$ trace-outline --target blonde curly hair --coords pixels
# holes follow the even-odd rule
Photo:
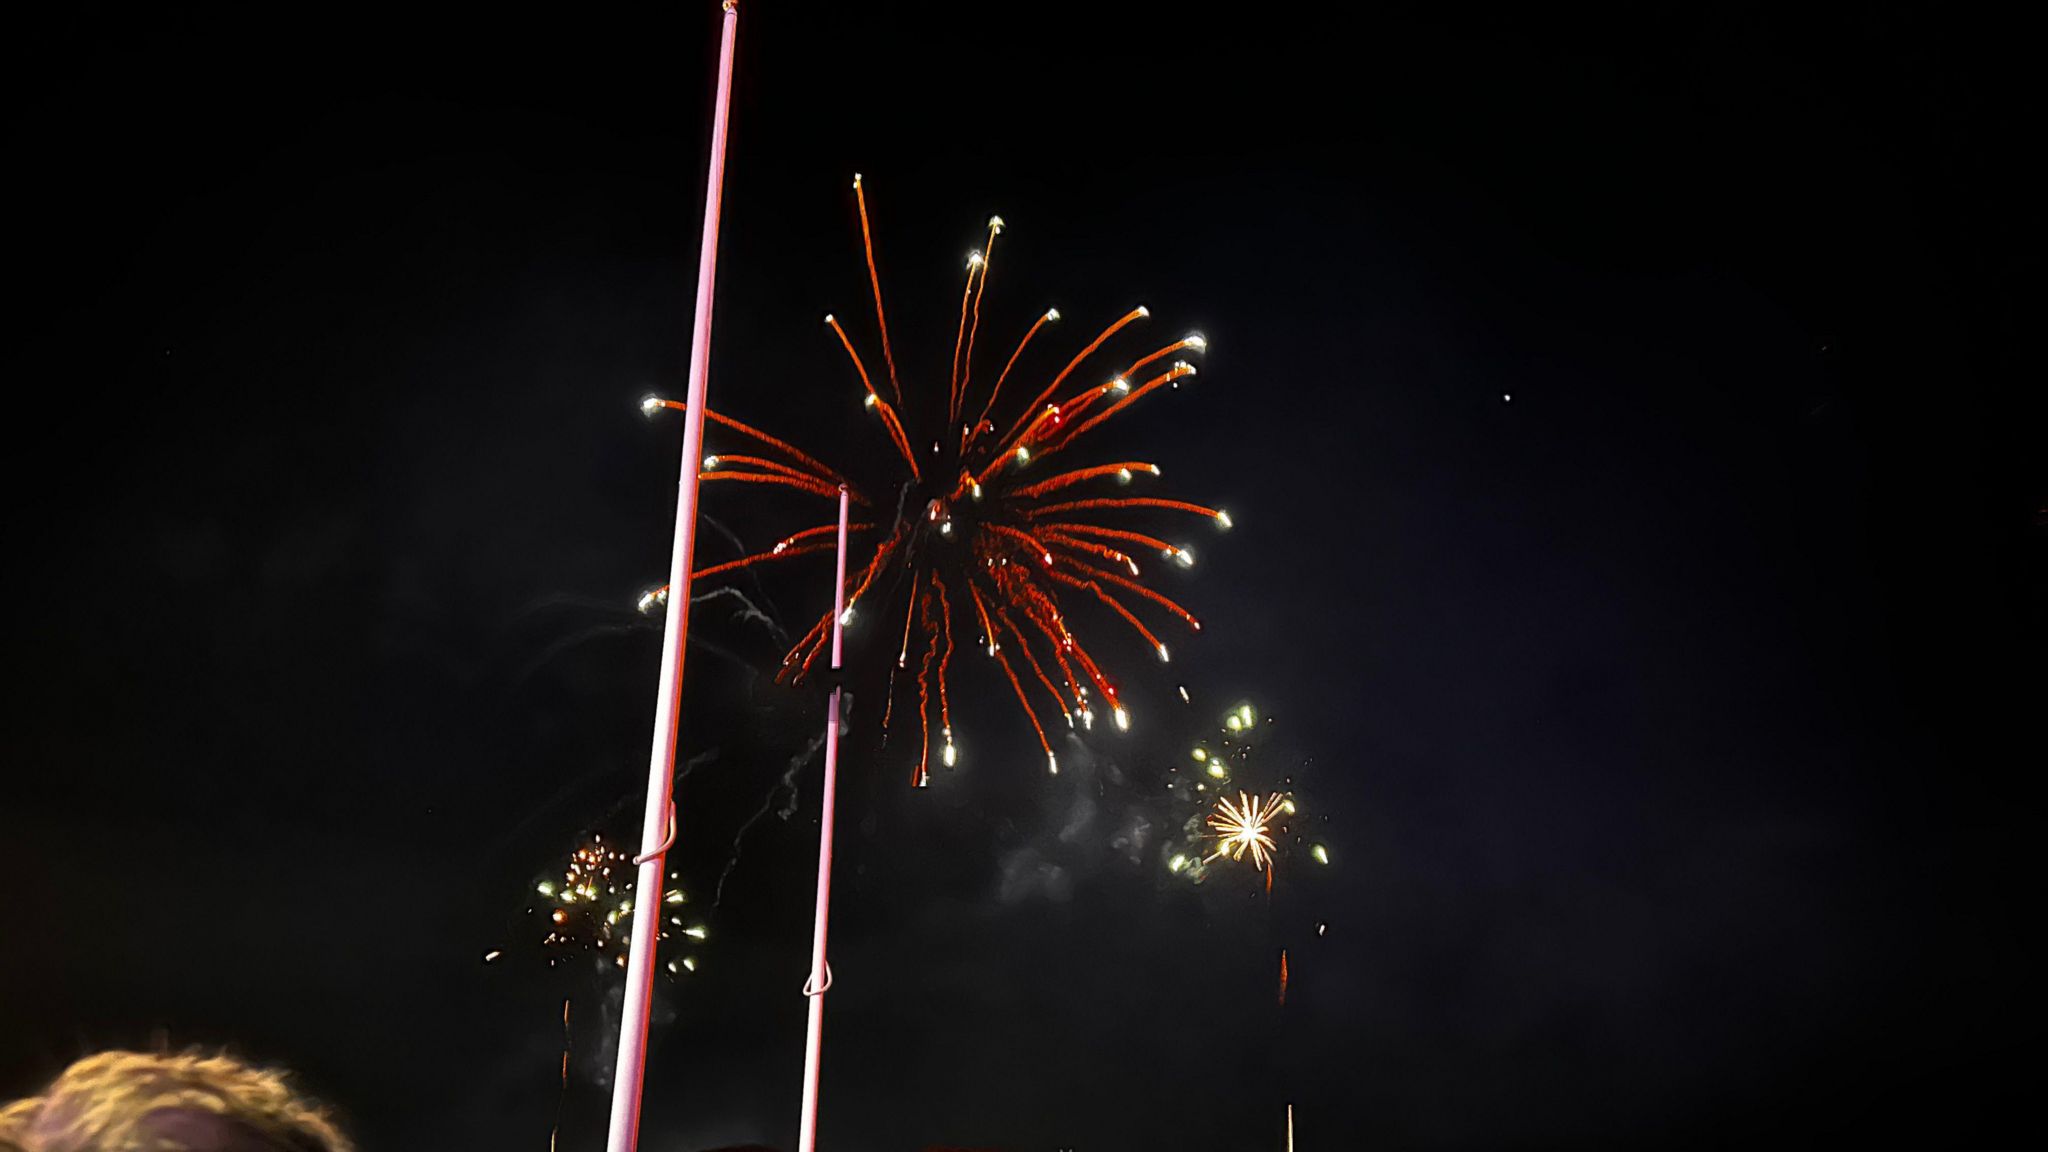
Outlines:
[[[75,1061],[40,1095],[0,1108],[0,1149],[17,1148],[24,1152],[354,1152],[325,1109],[294,1094],[279,1071],[256,1067],[225,1054],[156,1054],[109,1050]]]

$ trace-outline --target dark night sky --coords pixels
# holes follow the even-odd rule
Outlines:
[[[1050,781],[1000,682],[966,669],[968,767],[914,795],[898,755],[849,746],[823,1108],[829,1148],[1277,1148],[1282,1100],[1297,1102],[1301,1148],[1807,1146],[1822,1138],[1988,1134],[2029,1088],[2018,787],[2038,762],[2048,492],[2013,283],[2038,262],[2014,31],[1889,4],[1794,17],[1769,4],[1537,17],[1174,6],[795,5],[759,1],[743,16],[712,377],[714,403],[846,458],[858,395],[817,316],[864,300],[847,176],[866,172],[905,371],[942,370],[961,258],[992,211],[1009,220],[989,301],[1001,333],[1054,303],[1081,329],[1137,303],[1215,342],[1198,382],[1155,403],[1115,439],[1161,461],[1174,490],[1237,516],[1180,588],[1209,625],[1169,671],[1126,654],[1139,725]],[[13,878],[0,947],[0,1099],[104,1044],[222,1043],[299,1068],[373,1149],[541,1147],[552,1115],[559,984],[479,955],[522,940],[524,892],[580,830],[636,826],[659,634],[627,608],[665,569],[677,425],[640,419],[639,396],[681,388],[715,52],[714,2],[642,10],[70,9],[13,28],[8,113],[13,627],[0,848]],[[790,817],[758,824],[715,911],[703,969],[661,1005],[647,1114],[649,1152],[794,1138],[817,772]],[[1329,819],[1334,868],[1286,877],[1274,908],[1225,882],[1192,893],[1109,843],[1142,809],[1113,783],[1183,747],[1182,681],[1204,702],[1258,701]],[[817,701],[752,681],[776,651],[747,623],[707,612],[686,695],[685,755],[718,752],[682,783],[684,878],[705,902],[736,831],[819,721]],[[598,1147],[594,994],[564,1146]],[[753,543],[796,526],[788,509],[709,490],[710,513]],[[791,620],[823,589],[822,567],[768,587]],[[1272,1005],[1273,952],[1293,945],[1288,1007]]]

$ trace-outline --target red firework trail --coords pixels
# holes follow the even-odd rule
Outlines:
[[[1106,702],[1119,729],[1130,722],[1115,685],[1074,628],[1062,596],[1097,604],[1163,662],[1169,650],[1141,613],[1157,612],[1197,632],[1201,624],[1189,610],[1147,583],[1132,546],[1184,567],[1193,561],[1189,550],[1123,525],[1135,515],[1190,514],[1229,528],[1231,519],[1217,508],[1157,497],[1104,494],[1160,472],[1154,463],[1127,460],[1047,472],[1045,458],[1069,448],[1146,396],[1196,373],[1184,359],[1138,384],[1136,373],[1183,351],[1205,351],[1204,338],[1193,334],[1150,350],[1107,378],[1069,384],[1120,331],[1151,314],[1140,306],[1113,321],[1021,406],[1009,388],[1020,359],[1041,329],[1060,320],[1056,308],[1037,316],[988,386],[977,384],[974,357],[1000,217],[990,219],[985,246],[970,257],[944,401],[905,389],[893,355],[862,181],[854,184],[887,392],[878,388],[852,337],[835,315],[825,320],[850,360],[865,405],[879,421],[884,456],[897,474],[888,500],[872,501],[835,469],[762,431],[712,411],[705,415],[740,442],[736,452],[706,457],[701,478],[782,488],[834,500],[844,484],[855,503],[866,509],[903,508],[892,524],[882,514],[851,526],[857,547],[870,550],[848,570],[847,622],[872,594],[894,640],[894,611],[902,611],[901,643],[890,669],[883,731],[894,717],[898,671],[914,676],[921,751],[909,779],[920,787],[928,781],[935,713],[944,765],[958,761],[950,707],[955,625],[973,636],[1016,694],[1053,772],[1059,768],[1044,725],[1048,707],[1070,726],[1092,726],[1097,706]],[[698,579],[831,550],[830,523],[793,532],[769,550],[701,568]],[[777,679],[803,682],[830,638],[829,611],[786,654]],[[932,454],[921,459],[912,446],[929,443]],[[681,405],[650,399],[648,410]]]

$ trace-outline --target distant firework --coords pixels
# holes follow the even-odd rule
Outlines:
[[[998,665],[1037,735],[1050,772],[1059,768],[1045,725],[1055,713],[1071,727],[1091,728],[1102,708],[1120,730],[1131,723],[1115,683],[1076,633],[1066,606],[1076,597],[1103,605],[1161,662],[1170,650],[1139,613],[1163,614],[1198,632],[1194,614],[1147,583],[1140,555],[1186,567],[1195,559],[1187,547],[1132,529],[1123,517],[1166,512],[1196,515],[1228,529],[1231,517],[1219,509],[1167,498],[1112,494],[1119,488],[1160,475],[1157,465],[1132,459],[1048,472],[1046,462],[1146,396],[1196,374],[1178,354],[1204,351],[1204,338],[1190,334],[1137,357],[1115,373],[1073,386],[1068,379],[1124,328],[1150,315],[1139,306],[1107,326],[1026,403],[1005,386],[1039,329],[1060,320],[1056,308],[1037,317],[989,386],[975,380],[975,352],[984,290],[1001,218],[991,218],[985,247],[969,256],[946,391],[906,392],[893,357],[861,179],[853,180],[882,356],[882,389],[836,316],[825,319],[851,360],[896,477],[879,501],[798,448],[712,410],[704,416],[745,443],[740,453],[706,456],[700,479],[774,486],[833,500],[844,485],[857,509],[844,619],[872,611],[899,640],[881,725],[886,734],[898,702],[897,672],[911,672],[921,737],[912,783],[927,783],[937,725],[940,763],[953,767],[962,755],[950,711],[956,637],[968,638]],[[835,523],[824,523],[793,533],[765,551],[699,569],[692,578],[701,580],[775,561],[833,551]],[[787,652],[777,679],[794,684],[811,674],[831,638],[829,611]],[[648,412],[680,404],[650,397]],[[643,602],[650,608],[666,596],[660,589]]]
[[[551,968],[579,955],[589,955],[617,970],[625,966],[634,915],[632,858],[597,834],[574,847],[559,873],[535,883],[534,892],[543,901],[528,907],[528,915],[539,920],[537,941]],[[657,945],[662,953],[676,952],[707,939],[708,929],[685,915],[686,893],[672,882],[664,891]],[[672,955],[661,966],[673,976],[696,970],[694,954]],[[504,953],[494,949],[484,956],[485,963],[496,962]]]
[[[1278,792],[1256,801],[1241,791],[1235,801],[1228,797],[1220,798],[1206,823],[1214,830],[1218,843],[1209,859],[1228,858],[1237,862],[1250,853],[1254,867],[1262,871],[1269,871],[1275,847],[1269,828],[1289,801]]]
[[[1197,883],[1209,878],[1212,864],[1248,862],[1263,875],[1270,890],[1274,869],[1281,857],[1300,851],[1319,864],[1331,863],[1326,847],[1297,831],[1294,823],[1301,814],[1301,800],[1293,789],[1294,776],[1286,773],[1278,778],[1279,789],[1254,790],[1239,786],[1262,776],[1271,781],[1257,755],[1263,734],[1273,721],[1246,702],[1226,711],[1210,736],[1195,741],[1185,760],[1167,768],[1165,786],[1181,829],[1177,837],[1170,835],[1163,847],[1167,871]]]

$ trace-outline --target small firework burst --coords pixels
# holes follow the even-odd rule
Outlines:
[[[1249,702],[1240,702],[1222,714],[1208,734],[1194,740],[1186,757],[1166,769],[1164,785],[1180,829],[1162,845],[1167,872],[1197,884],[1209,879],[1211,867],[1246,862],[1265,876],[1268,889],[1280,859],[1302,853],[1320,864],[1329,864],[1328,850],[1297,827],[1303,803],[1294,789],[1294,776],[1286,773],[1274,781],[1261,757],[1274,720]],[[1252,783],[1262,778],[1278,785],[1261,789]]]
[[[627,962],[632,926],[635,920],[634,891],[635,869],[632,856],[597,832],[577,845],[559,870],[536,882],[532,891],[542,900],[527,908],[528,916],[540,919],[538,943],[549,968],[557,968],[580,954],[595,958],[601,970],[622,970]],[[708,939],[707,929],[687,914],[688,897],[672,872],[659,908],[658,963],[671,977],[696,970],[695,956],[679,954],[686,948]],[[503,953],[496,949],[485,955],[486,964],[497,960]]]
[[[1227,796],[1219,799],[1206,822],[1216,835],[1217,847],[1208,858],[1212,860],[1226,857],[1234,861],[1242,861],[1248,853],[1255,868],[1263,872],[1270,869],[1276,848],[1270,829],[1287,801],[1281,793],[1273,793],[1257,801],[1241,791],[1235,800]]]

